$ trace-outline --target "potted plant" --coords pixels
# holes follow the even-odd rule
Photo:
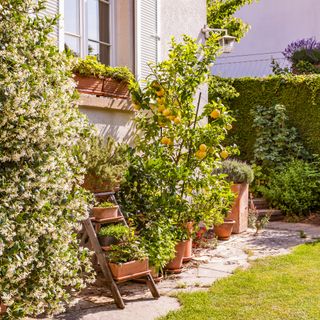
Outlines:
[[[191,260],[192,258],[192,245],[193,241],[192,237],[193,227],[194,223],[192,222],[188,222],[186,225],[186,226],[188,233],[189,238],[186,241],[185,249],[183,258],[183,262],[187,262]]]
[[[227,216],[227,219],[236,221],[233,227],[233,233],[241,233],[246,231],[248,226],[248,208],[249,188],[249,184],[253,181],[254,177],[253,171],[250,166],[243,162],[235,160],[226,160],[222,162],[221,167],[213,171],[216,174],[224,174],[226,175],[225,179],[231,183],[231,190],[235,195],[235,199],[232,208],[230,212]]]
[[[77,83],[77,89],[80,93],[93,94],[99,96],[106,96],[120,98],[129,98],[128,84],[133,75],[127,67],[113,67],[107,66],[99,62],[95,56],[88,56],[84,59],[78,58],[73,71],[75,75],[74,78]]]
[[[235,220],[225,218],[223,222],[219,224],[214,225],[214,231],[219,240],[223,240],[225,241],[230,239],[233,229],[235,222]]]
[[[111,202],[101,202],[103,203],[98,203],[97,206],[93,207],[92,209],[92,213],[95,219],[98,220],[108,219],[115,218],[118,216],[118,206]]]
[[[101,246],[106,247],[112,245],[117,244],[122,240],[130,233],[129,228],[121,224],[114,224],[116,225],[111,225],[103,227],[99,230],[98,235],[98,239]]]
[[[90,142],[89,151],[86,156],[87,160],[86,174],[84,182],[82,186],[86,189],[94,193],[110,191],[116,191],[123,179],[123,175],[126,170],[128,163],[126,155],[127,145],[116,143],[114,139],[110,136],[105,139],[99,136],[92,136]],[[84,150],[88,146],[83,146]]]
[[[115,280],[119,281],[124,280],[129,278],[133,278],[141,276],[149,271],[149,266],[148,262],[147,255],[141,244],[136,236],[135,236],[133,231],[130,231],[129,235],[119,243],[115,245],[111,245],[110,248],[106,254],[107,254],[108,263],[111,270],[113,276]]]

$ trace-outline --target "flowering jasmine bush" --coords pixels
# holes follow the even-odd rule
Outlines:
[[[79,249],[75,232],[79,221],[87,216],[88,194],[78,186],[83,180],[85,161],[82,151],[78,145],[79,140],[87,139],[91,134],[92,130],[87,121],[79,112],[74,103],[74,82],[70,79],[72,64],[55,46],[48,38],[56,19],[40,18],[38,14],[43,7],[43,1],[21,0],[2,0],[0,6],[0,299],[9,308],[3,319],[18,319],[28,315],[37,315],[44,312],[53,313],[63,311],[63,304],[68,299],[71,289],[79,289],[85,285],[86,278],[84,274],[91,271],[87,251]]]

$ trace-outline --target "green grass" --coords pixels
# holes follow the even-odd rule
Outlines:
[[[320,243],[301,245],[295,249],[292,254],[278,257],[262,259],[254,262],[249,270],[237,270],[234,275],[218,281],[207,291],[191,293],[180,293],[178,297],[183,307],[178,311],[169,313],[166,317],[162,317],[161,320],[274,320],[320,320]]]

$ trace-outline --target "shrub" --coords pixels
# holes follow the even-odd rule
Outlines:
[[[289,216],[292,215],[305,215],[320,205],[320,194],[319,190],[320,182],[320,173],[319,166],[313,163],[308,163],[301,160],[293,160],[285,165],[280,172],[274,172],[270,177],[270,184],[262,189],[263,194],[270,203],[273,206],[280,209]]]
[[[215,169],[212,174],[223,174],[227,175],[226,179],[230,182],[235,183],[244,183],[251,184],[254,179],[254,175],[253,171],[249,165],[243,162],[235,160],[226,160],[222,162],[222,164],[221,168]]]
[[[101,208],[114,208],[116,205],[114,203],[110,202],[104,202],[100,203],[97,203],[97,206]]]
[[[116,225],[111,225],[104,227],[101,228],[99,232],[99,236],[112,237],[116,238],[118,240],[122,240],[127,236],[130,234],[130,229],[126,226],[119,224],[114,224]]]
[[[107,66],[103,64],[98,61],[96,56],[88,56],[84,59],[78,58],[75,67],[73,68],[73,72],[80,75],[85,76],[92,76],[100,78],[111,78],[116,80],[129,82],[134,76],[127,67],[115,67]]]
[[[293,158],[305,158],[309,156],[299,140],[297,130],[294,128],[289,126],[286,110],[284,105],[278,104],[270,107],[262,106],[258,106],[252,111],[253,119],[253,123],[252,125],[256,132],[256,140],[254,146],[254,162],[266,169],[273,168],[271,169],[278,168],[288,161]]]
[[[125,263],[130,261],[139,260],[143,260],[147,258],[147,255],[142,245],[139,238],[135,235],[133,230],[131,230],[128,236],[122,239],[122,241],[118,244],[111,245],[110,248],[106,254],[109,262],[116,263]]]
[[[217,97],[221,98],[223,103],[229,107],[237,121],[233,124],[233,128],[227,138],[229,144],[236,143],[240,150],[240,158],[249,162],[254,159],[254,147],[256,139],[256,131],[252,124],[254,117],[254,111],[257,106],[264,106],[269,109],[278,104],[285,106],[288,126],[296,128],[299,138],[309,153],[314,154],[320,154],[320,91],[320,75],[279,75],[263,78],[218,79],[234,87],[238,93],[237,97],[228,96],[226,100],[223,94],[217,95],[216,86],[209,90],[211,99],[215,101]]]
[[[79,140],[87,141],[92,130],[84,116],[80,114],[75,102],[74,83],[71,77],[72,61],[59,51],[53,42],[48,37],[56,23],[56,19],[42,18],[39,10],[43,9],[43,1],[32,1],[2,0],[0,7],[0,189],[0,299],[8,308],[7,313],[2,319],[22,319],[27,315],[34,316],[46,312],[50,314],[63,311],[65,302],[69,299],[71,290],[80,289],[85,286],[86,274],[94,275],[86,249],[80,249],[76,234],[80,221],[88,217],[88,203],[90,198],[86,192],[78,186],[82,182],[85,171],[85,159],[82,151],[87,151],[88,147],[80,148]]]
[[[87,172],[84,187],[89,190],[94,191],[112,190],[116,187],[119,186],[122,181],[123,177],[128,165],[126,154],[127,149],[127,145],[116,143],[112,137],[108,137],[105,141],[101,136],[92,136],[92,137],[89,143],[90,151],[87,155],[87,166],[86,168]],[[87,140],[85,144],[89,144]]]

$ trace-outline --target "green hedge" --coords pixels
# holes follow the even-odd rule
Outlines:
[[[276,104],[282,104],[286,106],[287,112],[291,125],[297,128],[300,135],[305,146],[310,152],[320,154],[320,75],[303,75],[299,76],[287,75],[281,76],[271,76],[264,78],[249,78],[225,79],[213,77],[210,87],[210,98],[216,98],[221,90],[221,87],[232,85],[238,93],[238,96],[230,89],[230,94],[226,97],[220,97],[231,109],[237,121],[234,125],[234,129],[231,131],[230,142],[234,142],[239,146],[241,153],[241,158],[251,160],[253,156],[253,147],[255,140],[255,133],[252,127],[252,117],[249,111],[257,105],[263,105],[270,106]]]

